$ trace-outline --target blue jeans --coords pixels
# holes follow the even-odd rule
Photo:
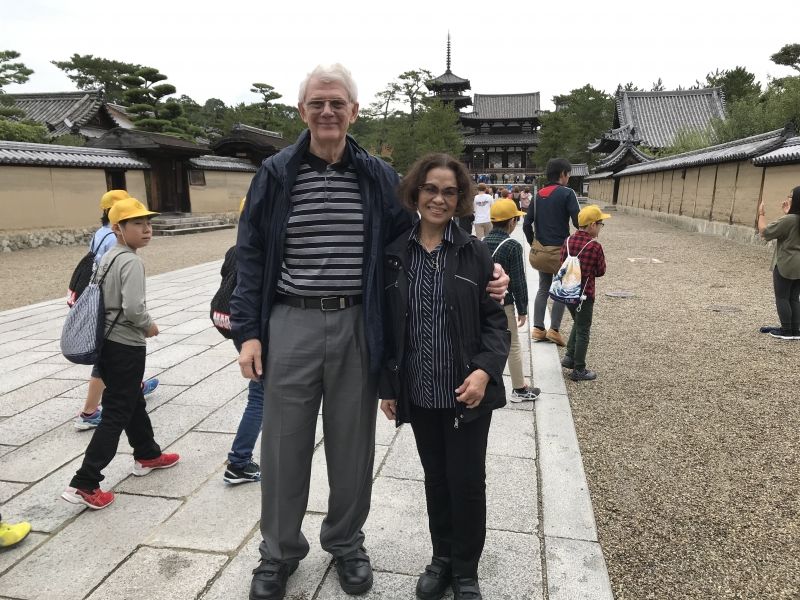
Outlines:
[[[263,382],[250,380],[248,388],[248,401],[244,411],[233,442],[231,450],[228,455],[228,460],[231,465],[238,468],[244,468],[252,459],[253,449],[262,426],[264,395]]]

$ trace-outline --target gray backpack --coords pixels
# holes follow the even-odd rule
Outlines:
[[[61,352],[66,359],[77,364],[92,365],[96,364],[105,339],[108,334],[104,333],[105,325],[105,310],[102,287],[105,278],[119,254],[112,259],[99,281],[97,281],[97,270],[88,285],[72,307],[64,323],[60,342]],[[121,308],[108,331],[109,334],[122,313]]]

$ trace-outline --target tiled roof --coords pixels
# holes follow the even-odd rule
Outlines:
[[[105,102],[99,89],[75,92],[20,94],[6,94],[12,99],[17,107],[25,112],[26,118],[46,125],[53,136],[68,134],[73,132],[73,128],[82,126],[95,116]]]
[[[0,141],[0,164],[65,167],[112,168],[135,169],[146,169],[150,168],[148,163],[125,151],[80,147],[16,142]]]
[[[119,128],[107,131],[102,137],[90,141],[89,145],[99,148],[120,149],[154,150],[158,149],[182,153],[188,155],[200,156],[208,151],[207,147],[175,136],[159,133]]]
[[[636,136],[644,146],[655,148],[664,148],[671,145],[680,131],[703,130],[716,118],[725,119],[725,108],[723,96],[719,88],[705,88],[707,89],[652,92],[638,92],[618,90],[616,97],[616,115],[614,123],[615,130],[608,134],[613,135],[616,130],[628,126],[634,128]]]
[[[454,74],[449,69],[441,75],[426,82],[426,85],[429,89],[444,86],[448,86],[457,85],[462,87],[466,84],[465,89],[470,89],[470,83],[468,79],[464,79]]]
[[[538,144],[538,136],[534,133],[528,134],[479,134],[467,137],[464,140],[465,145],[469,147],[480,146],[493,146],[512,145],[516,146],[525,145],[534,145]]]
[[[188,160],[192,167],[197,169],[230,171],[249,172],[256,172],[257,168],[249,160],[233,157],[210,155],[205,155]]]
[[[235,123],[232,127],[232,131],[240,131],[253,133],[270,137],[283,138],[283,133],[262,129],[252,126],[241,123]]]
[[[752,163],[757,166],[766,166],[780,164],[800,163],[800,136],[795,136],[786,140],[782,146],[770,152],[756,157],[752,159]]]
[[[540,95],[538,91],[534,93],[490,95],[480,94],[475,94],[473,100],[473,111],[469,113],[463,113],[459,116],[463,119],[476,119],[481,120],[486,119],[519,120],[532,119],[540,115]]]
[[[605,171],[598,173],[592,174],[585,178],[585,181],[590,181],[607,179],[612,177],[614,173],[610,171]]]
[[[570,174],[571,177],[585,177],[589,175],[588,165],[584,163],[579,163],[575,164],[572,164]]]
[[[628,158],[631,164],[645,162],[653,159],[641,151],[631,142],[627,142],[620,145],[610,154],[598,163],[597,169],[611,169],[619,165]]]
[[[788,134],[786,129],[782,129],[714,146],[646,162],[628,167],[616,174],[616,177],[690,167],[749,159],[774,150],[782,145]]]
[[[119,127],[130,129],[134,128],[134,124],[125,107],[121,105],[110,103],[106,103],[104,107],[107,113],[114,123]]]

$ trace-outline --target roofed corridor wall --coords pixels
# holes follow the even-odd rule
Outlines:
[[[725,224],[754,227],[759,203],[763,197],[768,221],[777,219],[780,215],[780,200],[794,187],[800,185],[800,164],[778,166],[756,167],[748,159],[736,162],[732,162],[617,177],[618,187],[616,202],[620,206]],[[596,202],[614,203],[613,193],[614,181],[610,178],[589,181],[589,197]]]

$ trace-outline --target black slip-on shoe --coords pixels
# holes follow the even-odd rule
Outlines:
[[[271,559],[268,560],[262,559],[258,567],[253,570],[253,577],[251,583],[249,598],[251,600],[283,600],[286,593],[286,587],[289,576],[297,569],[299,563],[292,563]]]
[[[482,600],[482,596],[477,578],[453,577],[452,584],[454,595],[454,600]]]
[[[340,585],[344,592],[351,595],[357,595],[362,594],[370,590],[373,584],[373,573],[369,557],[366,553],[365,549],[363,547],[335,559],[335,563]]]
[[[451,562],[449,558],[435,557],[434,555],[430,564],[426,566],[425,570],[419,577],[416,588],[416,596],[421,600],[438,600],[442,598],[451,583],[452,573]]]

